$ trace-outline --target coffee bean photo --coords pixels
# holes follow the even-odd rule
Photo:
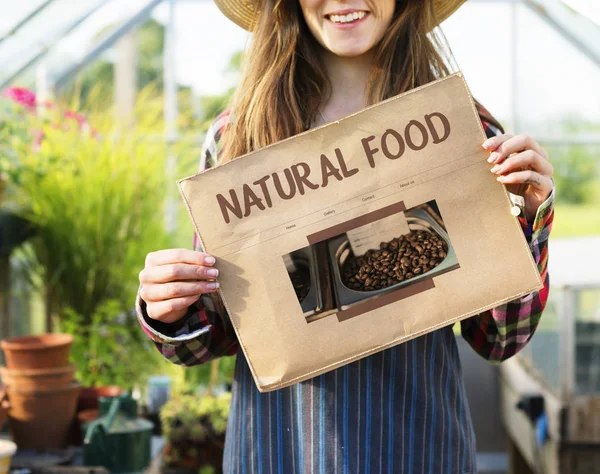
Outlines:
[[[289,274],[297,297],[300,303],[302,303],[306,297],[309,292],[311,285],[310,276],[309,271],[307,266],[303,265],[299,265],[293,273]]]
[[[357,257],[352,254],[345,259],[341,269],[342,281],[347,287],[357,291],[372,291],[386,288],[432,270],[440,264],[447,255],[448,245],[437,233],[426,230],[415,230],[406,235],[402,235],[388,242],[381,242],[380,248],[367,251],[364,255]]]
[[[305,319],[310,322],[326,317],[385,294],[399,290],[425,279],[431,279],[460,267],[439,210],[434,200],[406,210],[404,214],[406,224],[399,235],[394,236],[394,227],[387,227],[385,235],[389,240],[378,242],[372,238],[375,234],[370,233],[376,226],[364,227],[361,234],[368,236],[369,246],[373,245],[377,248],[369,248],[363,245],[358,247],[363,254],[356,255],[348,232],[339,233],[282,256],[290,282],[289,291],[298,301]]]

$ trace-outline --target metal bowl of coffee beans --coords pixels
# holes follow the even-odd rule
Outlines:
[[[354,256],[346,234],[329,241],[330,258],[333,263],[336,301],[339,309],[346,309],[351,305],[373,296],[402,288],[416,282],[451,270],[458,267],[458,260],[446,231],[426,211],[417,208],[405,212],[410,231],[407,235],[399,236],[388,242],[382,242],[379,249],[373,249],[358,257]]]
[[[317,261],[314,247],[307,247],[291,253],[287,263],[289,275],[297,297],[305,317],[309,317],[321,311],[322,307],[322,297],[320,285],[319,273],[317,270]]]

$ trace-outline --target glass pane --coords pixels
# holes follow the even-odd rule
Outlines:
[[[566,140],[600,140],[600,101],[597,90],[600,79],[600,68],[583,53],[582,49],[569,42],[555,29],[528,8],[520,7],[518,18],[518,50],[516,66],[516,74],[517,92],[514,98],[517,109],[518,129],[540,139],[551,138],[555,141]],[[600,43],[600,33],[596,35],[595,41]]]
[[[598,141],[600,137],[600,101],[596,88],[600,81],[600,67],[582,50],[596,51],[600,57],[600,29],[589,20],[572,12],[557,0],[543,0],[544,5],[557,3],[547,13],[558,11],[563,26],[556,28],[529,7],[511,2],[468,2],[443,24],[443,28],[459,66],[463,71],[473,94],[510,132],[528,133],[540,140],[547,138],[553,141],[581,139]],[[561,31],[569,33],[577,32],[579,45],[567,39]]]
[[[0,44],[0,63],[7,65],[0,73],[0,82],[4,81],[23,68],[28,67],[19,75],[19,83],[32,86],[35,75],[31,69],[39,60],[43,61],[50,77],[72,64],[82,60],[84,56],[95,43],[114,28],[130,18],[148,4],[151,0],[129,0],[125,2],[114,0],[54,0],[48,7],[29,21],[13,35]],[[18,19],[13,19],[13,24],[27,15],[22,11]]]
[[[544,384],[552,390],[558,395],[560,395],[560,333],[561,329],[560,312],[562,297],[562,291],[558,290],[553,290],[550,294],[547,305],[538,327],[534,335],[527,346],[519,353],[528,367],[543,380]]]
[[[43,54],[70,28],[73,23],[100,2],[99,0],[55,0],[38,15],[34,17],[29,21],[13,35],[8,37],[0,46],[0,63],[7,65],[0,74],[0,80],[5,80],[28,63],[38,55]],[[27,15],[23,10],[16,8],[20,15],[15,23]]]
[[[13,0],[0,0],[0,7],[2,14],[0,17],[0,37],[3,37],[7,34],[24,19],[33,12],[44,4],[46,0],[21,0],[19,3],[19,8],[10,8]]]
[[[578,394],[600,394],[600,288],[580,291],[577,296],[575,339],[576,346],[575,351],[575,366],[576,390]]]

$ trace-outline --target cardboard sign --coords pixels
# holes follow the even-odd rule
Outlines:
[[[517,219],[510,214],[511,204],[506,190],[490,172],[482,144],[486,137],[463,75],[459,73],[381,103],[346,118],[283,141],[178,182],[203,248],[217,258],[223,299],[259,390],[268,391],[292,385],[543,288],[542,282]],[[350,244],[348,235],[372,248],[355,248]]]

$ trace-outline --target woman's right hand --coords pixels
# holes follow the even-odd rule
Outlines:
[[[216,292],[220,284],[216,281],[218,270],[214,267],[215,258],[204,253],[185,249],[170,249],[149,253],[147,256],[144,269],[139,274],[141,298],[146,302],[147,315],[151,318],[166,323],[173,323],[185,316],[187,309],[199,299],[202,294]]]

